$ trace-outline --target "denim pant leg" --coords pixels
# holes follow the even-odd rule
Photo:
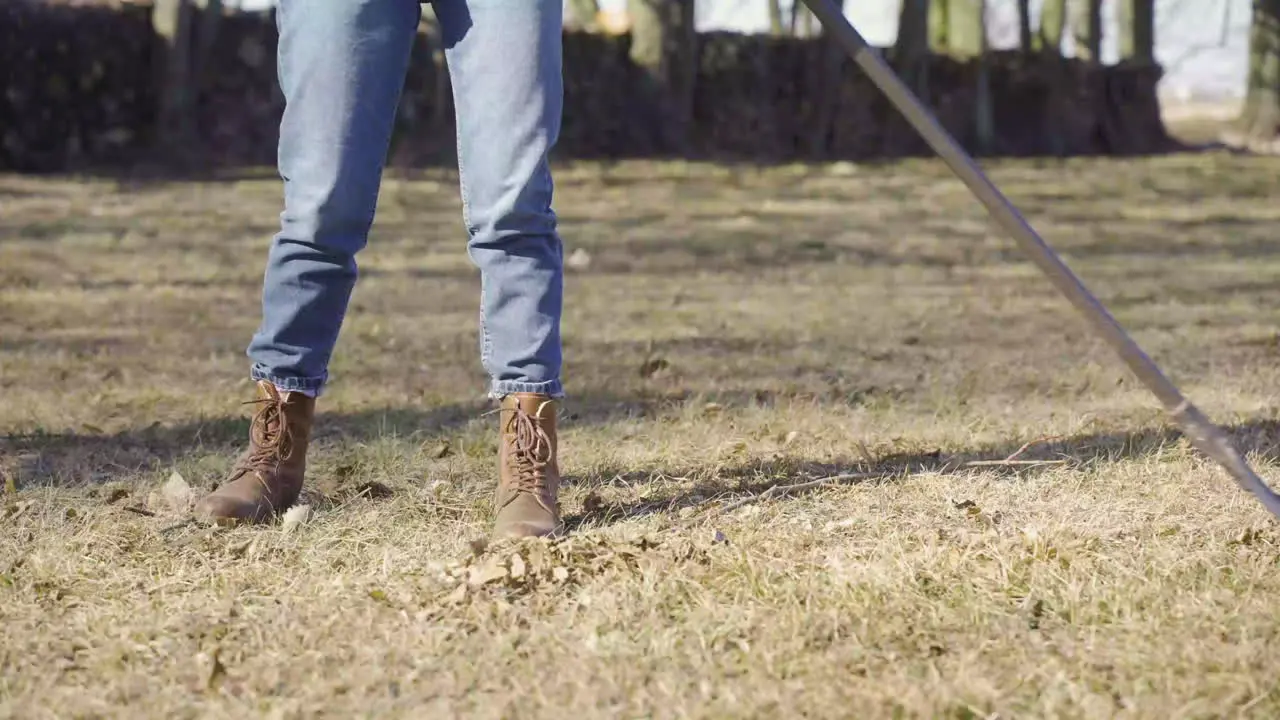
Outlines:
[[[277,10],[279,79],[286,102],[280,129],[278,164],[286,195],[280,229],[270,247],[262,297],[262,321],[247,350],[254,380],[268,379],[281,389],[318,394],[328,377],[327,368],[357,276],[355,254],[364,247],[374,215],[389,140],[420,15],[418,0],[280,0]]]
[[[456,109],[460,179],[469,256],[481,272],[480,350],[482,363],[491,377],[490,397],[531,391],[561,398],[561,318],[563,298],[563,257],[552,205],[553,186],[548,157],[560,130],[563,92],[561,74],[562,0],[435,0],[434,5],[444,38]]]

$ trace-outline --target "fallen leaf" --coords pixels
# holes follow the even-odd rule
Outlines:
[[[535,544],[526,549],[527,556],[525,560],[530,572],[535,573],[542,573],[545,569],[549,561],[547,555],[545,546],[541,544]]]
[[[567,267],[574,270],[585,270],[591,265],[591,256],[585,249],[577,247],[565,262]]]
[[[206,677],[205,686],[208,691],[216,690],[225,678],[226,674],[226,670],[225,666],[220,659],[220,650],[216,649],[210,654],[201,654],[204,661],[208,666],[208,672]]]
[[[1266,538],[1266,530],[1253,527],[1248,527],[1241,531],[1230,544],[1245,545],[1252,545]]]
[[[18,518],[23,514],[34,504],[35,500],[26,500],[7,505],[5,512],[7,518],[11,520]]]
[[[495,559],[491,559],[482,566],[478,568],[472,568],[469,579],[469,584],[475,586],[488,584],[502,579],[508,576],[509,570]]]
[[[569,576],[569,572],[567,568],[563,567],[555,567],[552,572],[552,576],[556,582],[566,582]]]
[[[364,497],[368,499],[384,499],[390,497],[394,494],[393,490],[384,484],[374,481],[370,481],[362,484],[356,488],[356,497]]]
[[[670,362],[661,357],[652,357],[645,360],[642,364],[639,370],[640,376],[644,378],[650,378],[667,369],[670,367]]]
[[[283,514],[281,529],[285,533],[290,533],[302,525],[306,524],[311,518],[313,513],[310,505],[304,504],[300,504],[292,507]]]
[[[103,502],[106,504],[112,504],[122,499],[129,497],[130,493],[125,487],[114,487],[107,492]]]
[[[512,579],[522,579],[525,575],[526,569],[526,565],[522,557],[517,552],[510,557],[510,575]]]
[[[194,500],[194,494],[190,486],[180,473],[174,471],[161,490],[164,500],[174,512],[185,512],[189,510]]]
[[[824,531],[830,531],[838,529],[842,529],[852,527],[856,525],[860,522],[857,518],[849,518],[844,520],[828,522],[824,527]]]
[[[234,557],[239,557],[247,554],[255,539],[249,539],[233,544],[227,546],[227,553]]]

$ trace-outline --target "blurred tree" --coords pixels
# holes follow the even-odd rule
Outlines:
[[[1044,0],[1041,12],[1040,29],[1038,37],[1038,45],[1040,50],[1053,54],[1060,53],[1065,29],[1066,9],[1066,0]]]
[[[566,5],[565,24],[567,28],[575,30],[595,31],[597,26],[597,20],[600,10],[598,0],[568,0]]]
[[[221,28],[224,11],[224,0],[197,0],[197,5],[200,9],[199,20],[195,28],[196,46],[192,70],[192,92],[197,99],[207,85],[213,71],[211,61],[214,47]]]
[[[1254,0],[1250,38],[1249,63],[1245,101],[1240,115],[1222,139],[1229,145],[1272,153],[1280,153],[1280,0]]]
[[[768,4],[770,23],[770,31],[772,35],[779,36],[784,35],[786,31],[784,21],[784,15],[782,7],[781,0],[768,0]]]
[[[1101,9],[1102,0],[1072,0],[1070,7],[1070,22],[1075,49],[1075,57],[1090,62],[1100,62],[1102,34]]]
[[[1019,50],[1022,52],[1030,52],[1034,46],[1031,17],[1030,4],[1030,0],[1017,0],[1017,15],[1019,34]]]
[[[158,42],[156,50],[159,61],[152,66],[157,68],[158,110],[156,142],[171,159],[179,159],[190,147],[189,141],[194,133],[194,96],[191,80],[191,50],[193,10],[191,0],[155,0],[152,10],[152,23]]]
[[[922,98],[928,96],[928,59],[930,51],[930,26],[931,0],[901,0],[897,35],[892,55],[898,73],[908,85]]]
[[[823,52],[823,61],[816,76],[817,91],[810,94],[814,99],[813,116],[814,131],[809,135],[808,154],[815,159],[825,159],[830,145],[835,123],[846,54],[833,36],[822,28],[815,15],[806,7],[805,12],[817,28],[814,32],[821,32]],[[833,0],[836,6],[843,9],[845,4],[844,0]],[[794,0],[798,3],[802,0]]]
[[[1122,58],[1135,60],[1144,63],[1155,63],[1154,47],[1155,35],[1154,30],[1155,0],[1119,0],[1118,7],[1119,42],[1120,54]]]
[[[989,41],[986,24],[987,0],[933,0],[926,7],[904,0],[903,10],[907,17],[909,32],[917,36],[920,32],[920,14],[925,16],[932,43],[940,51],[957,58],[971,60],[975,63],[974,129],[976,149],[982,153],[988,153],[994,148],[994,112],[991,88]],[[913,37],[910,42],[918,42],[918,37]]]
[[[790,21],[790,34],[794,37],[811,37],[817,34],[818,28],[818,22],[816,17],[801,0],[793,0],[791,8]],[[843,5],[842,0],[839,4]]]
[[[687,147],[692,119],[694,85],[697,73],[697,40],[694,22],[694,0],[628,0],[628,11],[631,21],[630,59],[641,72],[639,106],[647,111],[651,142],[664,149],[683,151]]]
[[[991,88],[990,45],[986,19],[987,4],[988,0],[978,0],[970,10],[979,40],[977,84],[975,96],[975,132],[978,153],[990,154],[995,147],[994,112],[994,102]]]
[[[977,57],[983,53],[985,0],[935,0],[934,4],[938,9],[935,17],[933,33],[935,44],[939,49],[949,54],[960,57]]]

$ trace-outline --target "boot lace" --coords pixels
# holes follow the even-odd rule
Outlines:
[[[528,493],[539,497],[541,502],[541,496],[546,489],[546,468],[552,455],[550,438],[541,426],[536,417],[520,408],[516,408],[507,429],[511,437],[512,451],[509,457],[512,474],[512,487],[518,493]]]
[[[256,400],[246,401],[244,405],[260,405],[259,409],[252,418],[250,432],[250,451],[236,469],[242,471],[253,471],[274,470],[280,462],[287,460],[292,453],[291,435],[282,398],[261,398]]]

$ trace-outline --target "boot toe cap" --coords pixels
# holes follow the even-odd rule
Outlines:
[[[530,537],[544,537],[555,538],[563,533],[563,524],[553,520],[526,520],[501,521],[496,524],[494,532],[495,537],[515,539]]]
[[[271,514],[264,511],[260,504],[236,498],[214,495],[204,497],[196,504],[193,513],[197,520],[208,524],[225,525],[232,525],[243,522],[258,522]]]

